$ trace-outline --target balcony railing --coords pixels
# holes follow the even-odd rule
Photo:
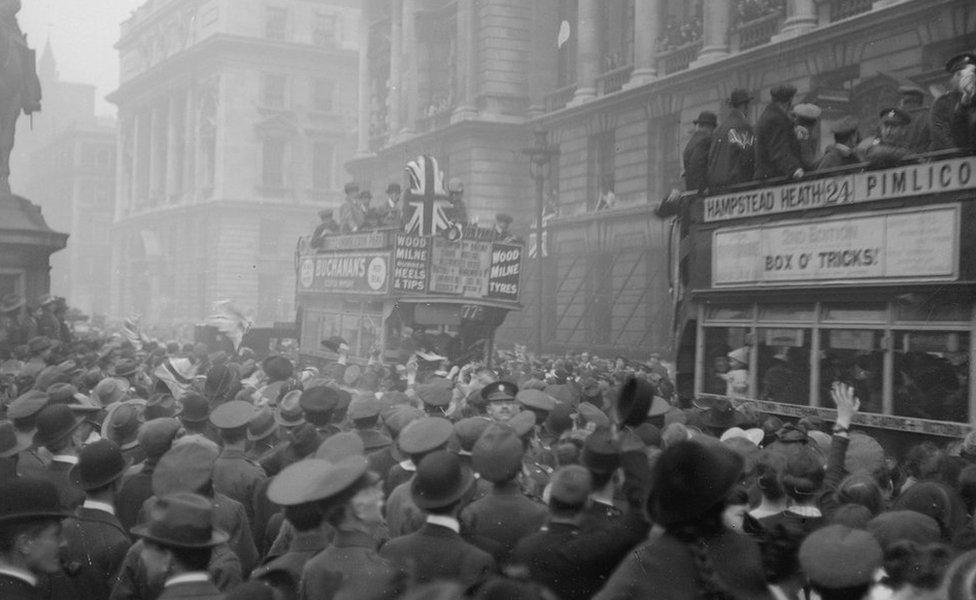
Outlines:
[[[545,96],[546,112],[553,112],[565,107],[573,97],[577,86],[575,83],[558,89]]]
[[[633,69],[633,65],[625,65],[606,72],[600,75],[596,80],[597,94],[602,96],[608,94],[618,91],[629,81]]]
[[[659,71],[663,71],[667,75],[687,69],[692,61],[696,59],[703,45],[703,40],[698,40],[676,48],[660,52],[658,56]]]
[[[431,112],[431,114],[418,118],[416,122],[416,131],[420,133],[432,131],[446,127],[450,124],[453,107],[448,107],[435,112]]]
[[[758,18],[740,24],[731,31],[731,46],[738,51],[743,51],[763,45],[769,42],[773,35],[779,32],[784,20],[783,13],[777,10]]]
[[[854,15],[870,11],[872,7],[872,0],[829,0],[829,13],[831,22],[833,22],[847,18]]]

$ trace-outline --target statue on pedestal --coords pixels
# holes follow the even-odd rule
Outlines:
[[[20,29],[16,16],[21,7],[21,0],[0,0],[0,196],[10,196],[9,178],[10,170],[9,161],[14,142],[16,123],[21,111],[28,115],[40,110],[41,90],[36,71],[36,58],[34,50],[28,47],[25,34]]]

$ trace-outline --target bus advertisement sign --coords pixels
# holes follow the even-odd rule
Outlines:
[[[301,261],[298,275],[300,292],[326,292],[372,294],[382,295],[387,293],[389,286],[389,255],[385,253],[326,253],[304,257]]]

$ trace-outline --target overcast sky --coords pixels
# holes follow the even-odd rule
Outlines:
[[[49,36],[62,80],[95,84],[97,88],[96,97],[96,112],[101,115],[114,115],[115,107],[104,100],[104,96],[116,88],[118,81],[118,56],[114,46],[118,39],[120,25],[143,0],[22,0],[23,7],[19,14],[19,21],[22,29],[27,35],[30,46],[38,50],[38,59]]]

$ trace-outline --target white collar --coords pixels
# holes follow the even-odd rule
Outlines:
[[[458,520],[452,517],[440,515],[429,515],[425,518],[427,523],[444,527],[450,529],[456,533],[460,533],[460,525]]]
[[[27,583],[32,587],[37,587],[37,578],[31,572],[9,565],[0,565],[0,573],[18,579]]]
[[[811,506],[795,505],[789,507],[787,511],[805,517],[822,517],[822,512],[817,507]]]
[[[52,455],[52,461],[67,463],[73,465],[77,465],[80,459],[76,456],[68,455]]]
[[[191,572],[185,573],[171,577],[164,582],[164,588],[183,583],[206,582],[210,582],[210,577],[207,572],[195,571]]]
[[[416,472],[416,467],[411,459],[407,459],[400,462],[398,465],[406,471],[411,472]]]
[[[116,514],[114,507],[111,504],[90,499],[86,499],[83,503],[83,508],[84,508],[106,512],[112,515]]]

